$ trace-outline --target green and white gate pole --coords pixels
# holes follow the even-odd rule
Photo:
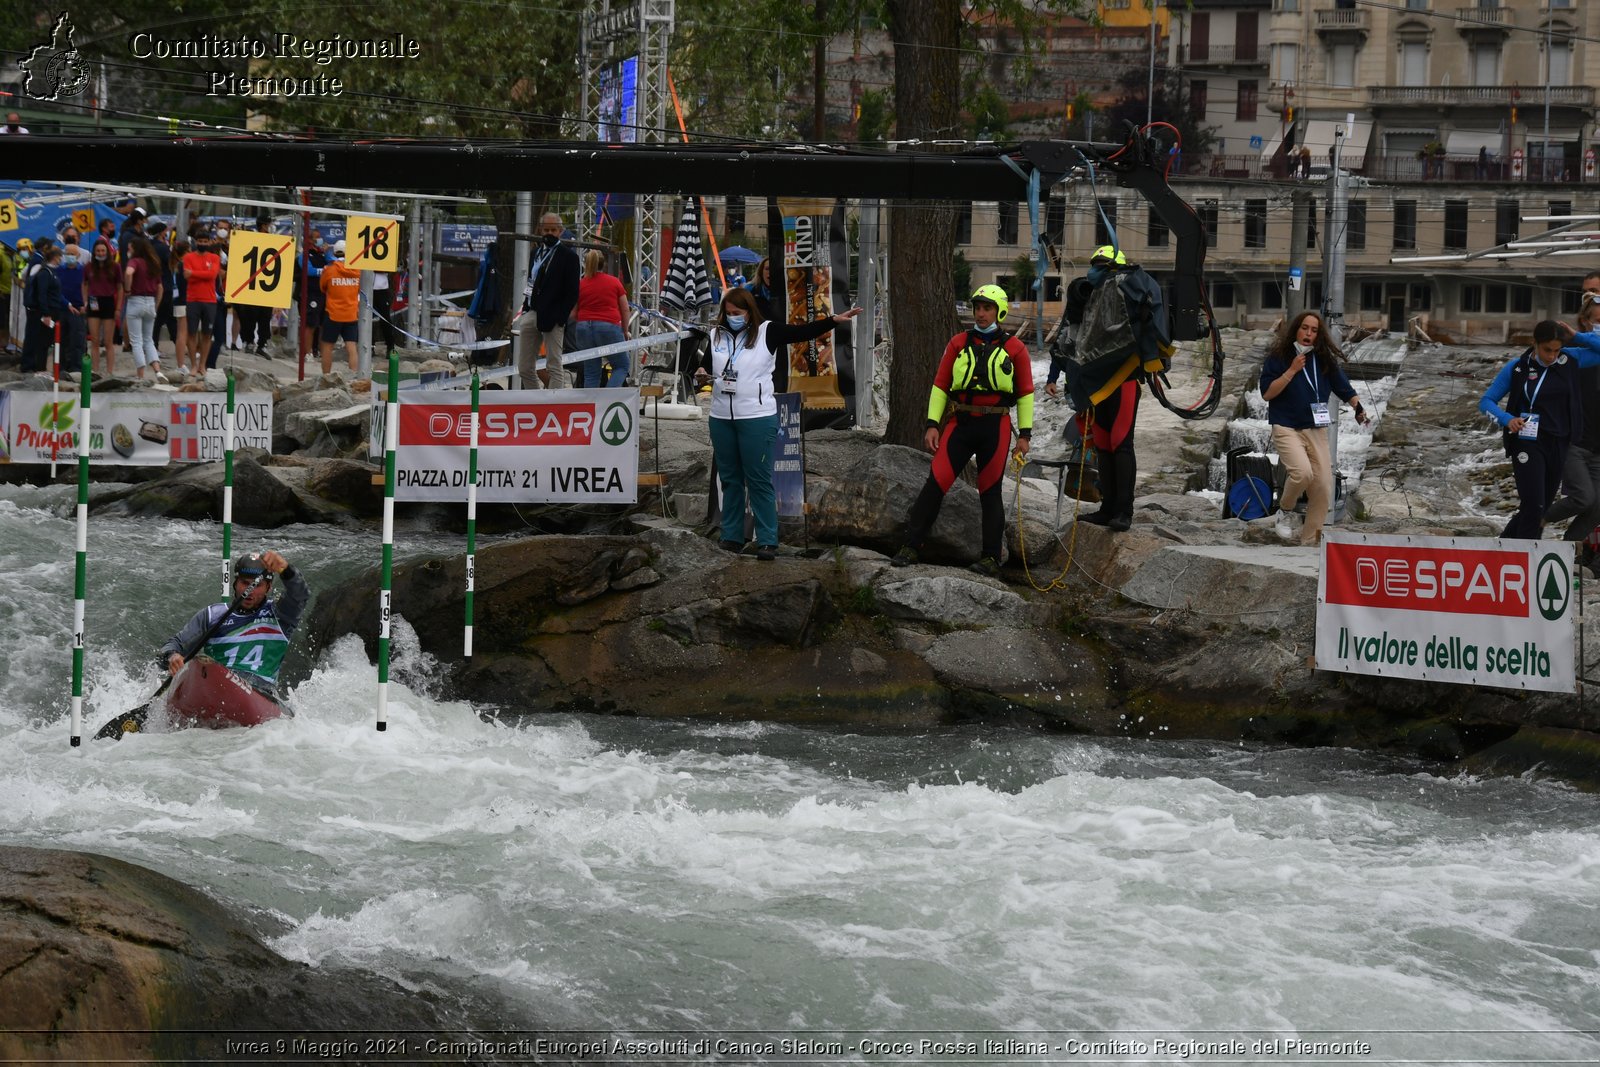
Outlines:
[[[222,597],[225,602],[232,599],[232,520],[234,467],[236,378],[230,369],[227,376],[227,397],[223,423],[225,456],[222,520],[223,524],[222,539],[223,578]]]
[[[471,394],[471,413],[469,427],[469,457],[467,511],[467,543],[465,565],[465,600],[464,657],[470,659],[473,653],[473,637],[475,574],[477,483],[480,405],[480,381],[478,371],[475,366],[472,371]]]
[[[379,635],[378,640],[378,696],[376,729],[381,732],[386,730],[391,626],[391,600],[393,553],[394,501],[396,478],[396,455],[398,436],[398,387],[399,381],[398,356],[391,354],[389,358],[386,392],[384,432],[385,456],[385,483],[382,528],[382,550]]]
[[[91,423],[91,358],[86,351],[82,360],[80,418],[77,436],[78,474],[74,617],[72,654],[71,747],[81,746],[83,714],[83,683],[85,648],[85,620],[90,429]]]

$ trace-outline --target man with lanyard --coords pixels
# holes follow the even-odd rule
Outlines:
[[[540,382],[535,369],[542,341],[546,358],[549,389],[564,389],[570,387],[570,375],[563,363],[565,326],[575,313],[578,304],[581,269],[576,250],[561,241],[563,227],[561,218],[556,213],[545,213],[540,222],[541,243],[533,250],[521,316],[516,320],[516,362],[522,389],[539,389]]]
[[[181,650],[189,648],[211,631],[199,653],[229,668],[262,694],[278,700],[276,682],[290,639],[311,597],[305,579],[276,551],[245,554],[236,561],[234,575],[235,603],[210,605],[200,611],[160,648],[158,660],[174,676],[186,663]],[[275,603],[269,599],[273,580],[282,577],[286,593]]]
[[[945,348],[930,395],[925,447],[935,453],[928,478],[908,515],[903,547],[892,557],[893,566],[905,566],[916,562],[946,494],[969,459],[976,456],[982,520],[981,558],[969,569],[990,577],[998,577],[1005,523],[1002,484],[1012,431],[1009,408],[1017,408],[1017,457],[1026,457],[1030,447],[1034,398],[1030,356],[1021,340],[999,328],[1008,314],[1008,298],[1000,286],[982,285],[972,294],[973,328],[954,335]],[[945,420],[947,405],[952,415]]]

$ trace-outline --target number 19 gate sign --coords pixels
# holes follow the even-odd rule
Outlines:
[[[638,489],[638,391],[634,389],[498,391],[480,401],[478,432],[478,499],[483,502],[635,503]],[[458,391],[405,392],[400,395],[395,499],[413,501],[466,501],[471,423],[470,397]],[[375,437],[381,441],[381,406],[375,408]]]
[[[1316,667],[1323,670],[1540,691],[1575,692],[1576,683],[1575,632],[1576,598],[1573,579],[1573,542],[1363,535],[1329,532],[1324,539],[1315,642]]]

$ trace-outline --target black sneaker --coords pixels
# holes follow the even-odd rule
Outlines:
[[[777,545],[764,544],[757,547],[756,558],[760,561],[771,561],[775,560],[777,552]]]
[[[743,542],[723,539],[718,542],[719,546],[725,550],[736,555],[741,553],[744,546]]]
[[[908,546],[902,546],[891,559],[891,566],[902,567],[915,564],[920,560],[916,550]]]
[[[1000,565],[994,558],[986,556],[969,566],[969,570],[975,573],[995,579],[1000,578]]]

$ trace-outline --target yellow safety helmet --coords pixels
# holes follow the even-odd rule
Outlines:
[[[31,252],[33,248],[33,242],[27,238],[21,238],[16,243],[16,250],[19,252]]]
[[[979,287],[971,294],[971,301],[984,300],[995,304],[997,308],[996,322],[1003,322],[1007,316],[1009,307],[1009,300],[1005,291],[996,284],[987,284]]]
[[[1091,256],[1091,263],[1102,261],[1119,266],[1127,266],[1127,261],[1125,255],[1113,245],[1104,245],[1095,249]]]

